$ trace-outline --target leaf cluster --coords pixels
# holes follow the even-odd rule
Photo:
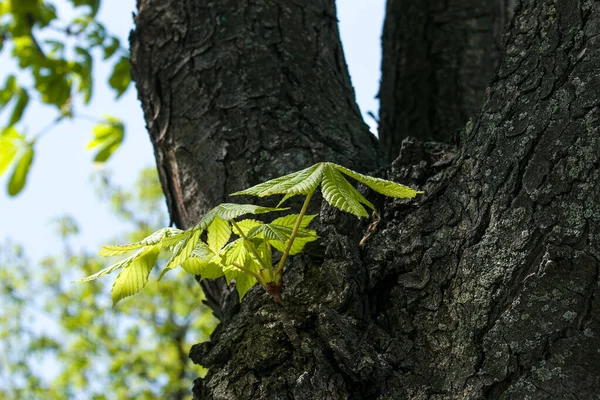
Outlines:
[[[150,281],[134,302],[125,307],[108,308],[111,282],[100,280],[80,285],[68,284],[76,276],[93,273],[103,268],[103,260],[76,245],[80,240],[76,221],[68,217],[58,217],[51,222],[62,245],[40,261],[27,257],[27,249],[0,241],[0,352],[0,400],[38,399],[191,399],[190,387],[193,380],[207,371],[186,357],[192,344],[207,340],[217,323],[210,310],[201,304],[196,281],[182,269],[168,275],[159,283]],[[155,168],[144,171],[134,190],[124,191],[109,178],[97,183],[98,194],[113,203],[113,215],[132,227],[124,234],[116,234],[113,240],[137,241],[167,223],[166,209]],[[160,256],[156,264],[163,267],[167,260]]]
[[[6,0],[0,2],[0,53],[6,49],[19,68],[19,73],[8,73],[0,84],[0,111],[7,111],[7,123],[0,125],[0,141],[10,148],[0,152],[0,176],[12,166],[8,184],[8,194],[14,196],[22,190],[26,182],[26,178],[34,157],[36,140],[63,119],[78,117],[75,108],[79,103],[89,105],[94,91],[93,73],[95,63],[93,55],[99,53],[104,61],[115,60],[108,82],[119,98],[130,85],[130,68],[128,51],[122,47],[119,38],[109,33],[105,26],[95,18],[102,0],[70,0],[74,16],[67,20],[59,16],[56,8],[50,1],[36,0]],[[111,117],[99,121],[93,132],[94,136],[88,147],[97,151],[94,157],[94,162],[105,162],[121,143],[124,135],[123,123]],[[39,99],[40,103],[55,108],[57,112],[56,118],[48,127],[32,137],[27,137],[23,126],[24,116],[33,99]]]
[[[249,195],[261,197],[279,194],[284,196],[276,208],[262,207],[257,205],[225,203],[219,205],[206,214],[197,225],[185,231],[174,228],[162,228],[138,242],[125,245],[104,246],[99,254],[103,256],[115,256],[130,252],[134,254],[82,280],[90,281],[120,269],[112,289],[113,304],[140,291],[148,281],[148,277],[161,251],[167,251],[172,254],[160,276],[179,266],[190,274],[199,275],[201,279],[212,279],[225,276],[229,285],[234,279],[240,300],[252,286],[259,282],[277,301],[282,285],[282,274],[287,256],[300,253],[307,244],[318,239],[317,232],[307,227],[316,215],[305,215],[309,202],[316,189],[320,186],[325,200],[332,206],[361,218],[369,216],[364,206],[374,209],[374,207],[345,177],[350,177],[384,195],[399,198],[413,198],[420,192],[394,182],[361,174],[333,163],[322,162],[300,171],[262,183],[232,195]],[[252,219],[238,220],[241,216],[286,211],[288,208],[279,208],[283,202],[295,195],[305,195],[305,202],[299,214],[288,214],[275,219],[268,223]],[[276,266],[272,263],[274,251],[281,252],[282,256]]]

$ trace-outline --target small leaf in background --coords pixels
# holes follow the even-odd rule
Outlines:
[[[104,56],[103,57],[105,60],[113,56],[120,46],[120,42],[119,39],[113,36],[108,39],[110,41],[109,44],[104,46],[103,48],[104,52]]]
[[[116,279],[111,290],[111,295],[113,302],[113,306],[122,299],[133,295],[140,291],[146,284],[150,273],[155,263],[160,251],[160,246],[151,246],[144,249],[142,254],[129,265],[123,269]]]
[[[0,90],[0,109],[4,107],[12,98],[16,91],[18,87],[16,79],[14,75],[7,76],[5,83],[4,88]]]
[[[34,73],[36,81],[35,86],[36,90],[41,94],[41,98],[44,103],[54,105],[60,109],[69,102],[71,95],[72,80],[67,76],[66,72],[58,72],[60,71],[64,71],[65,67],[56,62],[55,68],[48,72],[48,69]]]
[[[94,149],[98,150],[94,158],[94,162],[99,163],[105,163],[111,155],[116,151],[121,144],[124,138],[124,127],[120,120],[110,116],[105,116],[105,120],[94,127],[93,132],[94,137],[88,144],[87,149],[90,150]]]
[[[81,57],[80,61],[76,66],[75,70],[79,76],[79,84],[78,89],[84,96],[84,104],[88,105],[92,96],[93,90],[93,81],[92,76],[93,60],[88,50],[78,46],[75,49],[76,53]]]
[[[20,121],[26,108],[29,103],[29,96],[27,91],[23,88],[19,88],[16,92],[17,98],[14,108],[9,121],[8,126],[11,126],[15,124]]]
[[[98,11],[100,4],[100,0],[70,0],[72,4],[76,7],[85,6],[89,6],[90,8],[90,12],[89,16],[91,17],[95,17]]]
[[[109,84],[117,93],[116,97],[117,99],[122,96],[129,86],[131,81],[130,62],[128,57],[121,57],[117,62],[114,67],[113,71],[109,79]]]
[[[24,143],[24,139],[13,127],[9,127],[0,133],[0,176],[4,174],[15,158],[19,149]]]
[[[8,185],[8,192],[10,196],[14,196],[21,192],[26,183],[26,179],[31,165],[33,160],[34,152],[32,144],[27,144],[24,149],[20,152],[21,156],[17,162],[14,170],[10,178]]]

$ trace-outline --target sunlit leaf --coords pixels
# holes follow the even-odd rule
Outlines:
[[[151,245],[160,244],[164,247],[166,247],[172,243],[164,239],[178,237],[178,242],[184,237],[179,235],[184,231],[174,228],[162,228],[143,239],[137,242],[125,245],[110,245],[102,246],[99,255],[105,257],[123,254],[136,249]]]
[[[101,163],[106,162],[111,155],[116,151],[121,144],[124,138],[124,127],[120,120],[110,116],[105,116],[105,121],[102,122],[96,125],[93,130],[93,139],[88,144],[87,149],[90,150],[94,149],[98,151],[93,159],[97,163]]]
[[[160,251],[159,246],[151,246],[144,249],[142,254],[125,267],[117,277],[113,285],[111,292],[111,297],[113,301],[113,307],[119,301],[138,292],[146,285],[150,273],[155,263]]]
[[[293,195],[306,194],[313,192],[321,181],[323,171],[324,163],[318,163],[306,169],[271,180],[232,194],[230,195],[251,195],[261,197],[277,194]]]
[[[356,189],[349,184],[339,171],[329,165],[325,169],[323,176],[322,189],[323,198],[332,206],[346,212],[351,213],[358,217],[368,217],[368,214],[361,203],[368,205],[370,208],[374,208],[372,204],[365,199]]]
[[[299,214],[291,214],[276,219],[271,222],[271,224],[276,225],[292,228],[294,227]],[[313,215],[304,215],[301,223],[299,227],[302,228],[306,228],[314,218],[319,216],[315,214]]]
[[[113,72],[109,78],[109,84],[117,93],[116,97],[118,98],[122,96],[129,86],[131,81],[130,61],[128,57],[121,57],[114,66]]]
[[[231,220],[247,214],[261,214],[270,212],[287,210],[287,208],[277,208],[265,207],[249,204],[244,204],[222,203],[207,213],[201,220],[198,226],[205,229],[211,222],[217,216],[226,221],[230,221]]]
[[[149,247],[144,247],[137,252],[131,256],[120,261],[94,274],[76,281],[74,282],[86,282],[91,281],[108,274],[120,269],[124,268],[128,266],[137,259],[141,257],[145,254]]]
[[[238,227],[244,235],[247,235],[248,231],[252,228],[259,225],[263,224],[263,222],[251,219],[247,219],[236,222],[237,227],[235,226],[233,227],[234,233],[241,237]]]
[[[423,193],[414,190],[408,187],[391,181],[373,177],[361,174],[346,168],[342,166],[336,165],[336,168],[345,174],[355,179],[369,187],[375,191],[389,197],[402,198],[412,198],[419,194]]]
[[[229,277],[229,281],[235,279],[236,289],[239,296],[239,300],[241,301],[245,295],[257,282],[256,278],[250,275],[240,271],[238,272],[232,272]]]
[[[419,192],[399,184],[381,179],[369,177],[333,163],[323,162],[303,170],[265,182],[239,192],[234,193],[231,195],[251,195],[261,197],[277,194],[285,195],[279,204],[280,205],[289,197],[300,194],[307,195],[315,191],[320,183],[324,199],[331,205],[343,211],[351,213],[359,217],[367,217],[368,215],[363,205],[373,209],[373,205],[352,186],[340,172],[352,177],[379,192],[388,196],[406,198],[414,197]]]
[[[202,230],[194,230],[191,235],[188,236],[177,245],[173,251],[173,254],[163,271],[161,273],[159,280],[163,277],[165,273],[181,264],[191,256],[192,252],[198,243]]]
[[[232,231],[229,223],[217,216],[216,216],[210,224],[207,229],[207,239],[208,247],[216,254],[226,245],[230,238]]]
[[[28,173],[32,163],[34,154],[33,145],[29,144],[25,146],[24,150],[20,152],[21,156],[17,162],[8,183],[8,193],[10,196],[14,196],[21,192],[26,183]]]
[[[3,175],[14,160],[18,152],[20,146],[24,145],[24,138],[16,131],[14,127],[9,127],[0,133],[0,176]]]

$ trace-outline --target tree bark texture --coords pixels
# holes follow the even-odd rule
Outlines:
[[[206,0],[138,0],[138,14],[135,18],[136,29],[131,36],[132,75],[135,80],[155,152],[159,174],[172,220],[180,228],[190,228],[211,208],[229,199],[228,194],[272,178],[304,168],[321,161],[333,161],[365,172],[377,169],[382,159],[374,137],[363,122],[355,100],[339,38],[334,0],[258,0],[250,2],[239,0],[210,1]],[[219,318],[225,318],[223,309],[235,302],[235,291],[226,291],[222,281],[202,283],[209,304]]]
[[[158,168],[171,215],[176,225],[185,228],[194,225],[207,210],[228,199],[228,194],[277,176],[292,172],[320,161],[335,161],[365,171],[377,169],[380,161],[375,139],[363,122],[355,100],[339,38],[334,0],[224,0],[220,1],[198,0],[138,0],[138,14],[135,18],[136,28],[131,37],[132,72],[156,154]]]
[[[480,112],[462,131],[457,153],[409,139],[401,143],[400,154],[388,172],[389,178],[421,188],[426,194],[413,201],[388,201],[366,193],[382,211],[381,220],[361,248],[368,223],[323,206],[318,228],[321,240],[315,247],[287,262],[283,306],[279,306],[259,287],[252,288],[238,310],[222,321],[209,342],[192,347],[191,358],[210,369],[208,376],[195,382],[194,393],[196,399],[520,399],[595,398],[600,392],[600,168],[600,3],[596,0],[529,0],[519,3],[507,37],[505,55]],[[196,222],[205,210],[239,188],[326,158],[363,171],[377,168],[375,146],[358,114],[341,50],[332,1],[165,1],[140,1],[136,32],[132,36],[133,70],[157,156],[160,174],[174,220],[183,228]]]
[[[358,245],[367,225],[324,205],[320,220],[321,250],[295,257],[286,269],[283,307],[278,307],[258,286],[250,290],[237,315],[217,328],[210,342],[192,347],[191,359],[211,369],[207,377],[196,381],[193,394],[199,399],[594,399],[600,392],[600,68],[600,2],[589,0],[532,0],[519,3],[507,37],[506,54],[480,114],[463,129],[458,152],[435,152],[416,140],[405,140],[388,177],[418,186],[426,193],[415,201],[386,201],[370,195],[381,206],[382,216],[375,232],[362,248]]]
[[[382,40],[383,51],[382,64],[382,78],[380,92],[380,116],[379,135],[387,160],[392,161],[398,156],[402,140],[411,136],[423,141],[451,142],[458,132],[483,102],[486,90],[500,62],[503,52],[502,37],[513,10],[515,0],[388,0]]]

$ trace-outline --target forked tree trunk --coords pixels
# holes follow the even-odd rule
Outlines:
[[[195,381],[194,394],[196,399],[529,399],[595,398],[600,392],[600,162],[600,2],[591,0],[527,0],[517,5],[506,43],[506,54],[481,111],[463,130],[458,154],[432,154],[420,142],[405,140],[389,178],[417,185],[427,193],[414,202],[376,200],[381,205],[382,219],[364,247],[358,246],[366,225],[325,206],[321,213],[320,230],[322,251],[294,257],[285,271],[284,308],[280,308],[257,286],[249,292],[237,314],[218,326],[210,342],[192,347],[191,359],[211,369],[205,379]],[[193,137],[204,135],[180,123],[175,130],[172,115],[167,137],[179,137],[194,154],[203,154]],[[218,62],[214,73],[236,73],[251,80],[248,70],[258,73],[253,61],[243,65]],[[247,127],[251,119],[224,119],[219,110],[204,113],[210,124]],[[357,115],[351,97],[328,99],[346,115]],[[200,123],[197,116],[189,118],[176,108],[185,106],[170,100],[170,112],[191,125]],[[157,50],[186,45],[150,37],[140,43],[156,43]],[[331,119],[304,120],[305,124],[320,132],[331,126]],[[179,90],[198,98],[199,87],[172,85],[171,100]],[[301,92],[323,90],[314,81],[300,80]],[[328,48],[340,47],[336,33],[319,43]],[[153,114],[144,100],[151,133],[157,136]],[[189,166],[181,183],[202,178]],[[302,49],[303,35],[294,35],[290,46]],[[153,31],[173,38],[174,25]],[[328,64],[330,81],[335,79],[336,64]],[[158,10],[153,25],[172,9]],[[245,37],[222,35],[223,44]],[[201,83],[220,89],[216,78]],[[349,84],[344,68],[340,74],[340,84]],[[209,27],[216,17],[206,9]],[[258,1],[254,5],[274,6],[275,2]],[[165,161],[159,146],[157,152],[159,164]],[[156,95],[141,89],[141,97]],[[169,185],[171,177],[163,171],[163,178]],[[234,11],[234,2],[221,2]],[[255,109],[257,118],[268,111]],[[188,23],[200,30],[204,23]],[[179,37],[195,37],[187,31]],[[307,17],[301,26],[311,26]],[[276,120],[284,128],[287,120]],[[246,10],[244,18],[255,15]]]
[[[319,161],[333,161],[365,172],[377,169],[382,159],[375,139],[362,119],[355,100],[339,38],[334,0],[295,1],[291,0],[261,0],[253,2],[238,0],[162,0],[158,1],[138,0],[138,14],[135,18],[136,29],[131,36],[132,71],[155,152],[159,174],[172,220],[180,228],[190,228],[211,208],[229,199],[228,194],[269,179],[307,167]],[[209,303],[219,318],[225,318],[221,309],[232,301],[222,297],[223,283],[202,282]]]
[[[381,89],[379,94],[380,102],[380,115],[379,136],[387,159],[392,162],[398,155],[402,141],[408,137],[415,137],[422,141],[452,142],[468,120],[483,103],[486,91],[503,55],[503,34],[513,12],[515,0],[388,0],[382,40],[383,49]]]
[[[375,139],[363,122],[355,100],[339,38],[334,1],[330,0],[295,1],[291,0],[261,0],[250,2],[239,0],[210,1],[206,0],[138,0],[138,14],[135,18],[136,28],[131,37],[131,53],[134,77],[155,151],[161,180],[174,222],[181,227],[191,227],[209,209],[228,199],[228,194],[265,180],[326,160],[339,162],[366,171],[378,168],[380,161]]]

